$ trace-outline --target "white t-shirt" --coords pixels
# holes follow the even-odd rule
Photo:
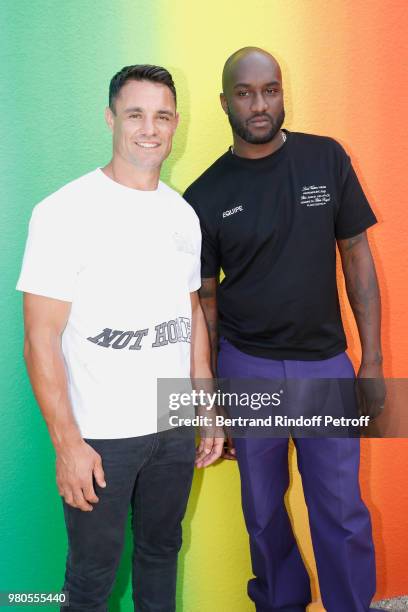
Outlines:
[[[156,191],[140,191],[123,186],[108,178],[99,168],[68,184],[36,206],[32,215],[22,269],[17,288],[21,291],[72,302],[70,316],[62,337],[62,348],[65,360],[70,397],[75,418],[84,438],[124,438],[143,435],[157,431],[157,415],[156,396],[157,378],[190,378],[191,293],[200,287],[200,265],[201,233],[197,215],[179,194],[160,181]]]

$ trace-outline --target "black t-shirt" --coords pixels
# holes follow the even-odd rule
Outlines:
[[[217,277],[221,267],[225,275],[217,290],[219,333],[242,351],[257,356],[274,359],[319,360],[332,357],[346,349],[346,341],[341,319],[336,280],[336,239],[345,239],[359,234],[375,223],[376,219],[364,194],[347,154],[337,142],[330,138],[286,131],[287,139],[280,149],[268,156],[260,159],[241,158],[228,151],[203,173],[185,192],[184,197],[193,207],[200,219],[203,238],[202,251],[202,278]]]

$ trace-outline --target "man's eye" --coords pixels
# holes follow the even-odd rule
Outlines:
[[[266,90],[266,94],[267,93],[271,95],[274,95],[279,93],[279,90],[275,88],[269,88]]]
[[[160,114],[159,119],[167,121],[169,121],[169,117],[165,115],[161,115]]]
[[[141,114],[139,113],[135,113],[128,116],[132,119],[136,119],[141,117]]]
[[[243,97],[247,96],[250,93],[247,91],[239,91],[238,94],[238,96]]]

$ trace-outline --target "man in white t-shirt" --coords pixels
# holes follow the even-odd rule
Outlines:
[[[56,451],[57,486],[63,501],[69,543],[64,590],[69,593],[70,611],[106,611],[121,553],[128,510],[131,505],[134,536],[133,593],[136,609],[148,612],[170,612],[175,610],[177,555],[181,545],[181,526],[191,485],[194,461],[199,468],[211,464],[221,455],[223,438],[206,437],[195,451],[193,430],[184,435],[157,430],[157,378],[211,378],[207,329],[199,302],[201,237],[198,219],[190,206],[178,194],[159,180],[162,161],[169,155],[178,119],[175,88],[171,75],[162,67],[137,65],[124,68],[111,79],[106,120],[113,136],[113,154],[111,162],[68,184],[36,206],[31,219],[23,265],[17,288],[24,292],[25,336],[25,357],[31,382]]]

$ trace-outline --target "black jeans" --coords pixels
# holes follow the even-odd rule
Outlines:
[[[65,519],[68,535],[68,552],[65,579],[63,590],[69,592],[69,606],[60,609],[71,612],[106,612],[108,598],[112,590],[123,546],[129,506],[132,510],[132,523],[134,538],[133,568],[133,597],[136,612],[174,612],[178,553],[182,542],[181,522],[185,513],[193,475],[195,452],[194,433],[192,429],[182,434],[170,431],[133,438],[105,440],[86,440],[101,456],[107,487],[103,489],[94,484],[99,500],[92,512],[84,512],[63,502]]]

